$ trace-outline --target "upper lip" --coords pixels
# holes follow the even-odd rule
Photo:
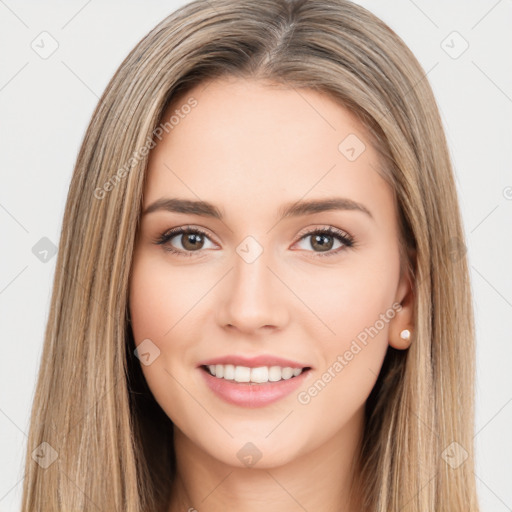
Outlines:
[[[231,364],[235,366],[243,366],[253,368],[265,366],[275,366],[297,368],[310,368],[310,366],[303,364],[299,362],[271,355],[261,355],[252,357],[232,355],[225,355],[227,356],[222,356],[205,360],[199,363],[198,366],[204,366],[220,364],[224,365],[227,364]]]

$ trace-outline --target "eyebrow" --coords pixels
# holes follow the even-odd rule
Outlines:
[[[348,198],[334,197],[330,198],[305,201],[301,200],[294,202],[284,204],[278,211],[281,220],[288,217],[295,217],[309,215],[326,211],[339,210],[350,210],[359,211],[364,213],[373,219],[371,212],[363,205]],[[222,220],[223,216],[219,209],[210,202],[199,200],[193,200],[174,198],[161,198],[151,204],[144,210],[143,215],[158,211],[165,211],[210,217]]]

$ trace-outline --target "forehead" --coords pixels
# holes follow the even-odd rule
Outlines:
[[[229,208],[257,211],[277,207],[285,201],[339,195],[377,207],[393,200],[391,190],[377,171],[380,163],[376,152],[370,144],[364,128],[354,115],[326,94],[308,89],[294,89],[253,80],[229,78],[201,84],[174,100],[163,116],[162,123],[168,122],[168,127],[151,153],[145,197],[145,205],[165,195],[205,199],[222,205],[222,209],[228,213]]]

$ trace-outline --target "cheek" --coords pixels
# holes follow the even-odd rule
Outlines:
[[[153,396],[170,418],[179,426],[181,418],[186,417],[185,413],[190,402],[189,394],[184,393],[180,383],[186,383],[186,387],[193,395],[197,392],[195,388],[196,383],[190,381],[190,369],[198,357],[193,355],[194,348],[190,341],[194,336],[187,329],[187,313],[194,314],[191,310],[208,289],[199,285],[200,277],[195,274],[199,280],[191,284],[190,277],[178,267],[172,268],[163,261],[147,255],[134,260],[130,284],[130,312],[132,329],[136,347],[151,340],[150,347],[159,355],[148,365],[141,363],[142,371]]]
[[[135,260],[133,265],[130,286],[130,307],[131,325],[136,346],[151,340],[150,345],[158,355],[150,365],[142,365],[142,369],[151,388],[153,383],[158,384],[157,378],[167,380],[169,376],[165,374],[165,370],[173,371],[171,364],[176,361],[177,353],[181,359],[184,355],[180,341],[187,338],[175,335],[186,322],[179,322],[186,314],[194,299],[193,290],[187,284],[179,271],[163,268],[162,263],[146,255]]]
[[[313,277],[309,279],[296,279],[294,283],[294,291],[304,302],[311,312],[308,323],[310,339],[322,339],[325,343],[325,352],[340,351],[352,340],[359,337],[363,343],[366,337],[386,340],[389,322],[394,315],[393,303],[398,277],[398,272],[393,263],[386,268],[362,261],[356,265],[340,265],[339,269],[317,269]],[[296,320],[298,324],[306,325],[303,315],[301,320],[298,316]],[[304,313],[304,308],[296,308],[299,312]],[[370,329],[372,336],[367,333]],[[378,335],[373,328],[377,329]]]
[[[315,403],[314,408],[329,410],[331,404],[340,404],[341,409],[331,410],[332,419],[341,420],[348,411],[353,412],[363,404],[375,383],[389,344],[389,324],[396,314],[397,305],[393,306],[394,294],[398,277],[398,265],[381,261],[376,264],[368,260],[346,268],[340,265],[339,271],[316,272],[315,278],[298,284],[297,291],[315,314],[307,324],[302,319],[302,326],[307,325],[309,339],[314,339],[320,362],[314,380],[297,399],[304,406]]]
[[[136,342],[146,338],[162,340],[171,336],[173,332],[180,327],[180,322],[208,290],[207,283],[202,284],[200,267],[194,270],[194,278],[192,282],[190,274],[179,267],[173,267],[167,264],[164,258],[158,258],[147,255],[135,261],[133,266],[130,287],[130,308],[134,335]]]
[[[296,398],[303,418],[312,425],[310,418],[323,417],[322,437],[326,438],[337,433],[341,426],[347,424],[356,412],[362,408],[375,384],[388,348],[388,337],[389,323],[395,314],[387,286],[383,282],[378,289],[372,279],[364,280],[356,272],[343,278],[326,280],[323,292],[310,293],[320,317],[329,329],[316,322],[316,336],[310,331],[310,338],[315,339],[320,363],[306,386],[301,389]],[[312,438],[311,443],[317,442]]]

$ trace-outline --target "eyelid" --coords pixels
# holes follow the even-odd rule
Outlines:
[[[297,236],[299,240],[308,235],[314,234],[318,232],[328,232],[333,235],[342,236],[348,239],[353,240],[353,238],[348,232],[330,225],[319,225],[316,227],[310,228],[312,227],[305,228],[299,232]]]
[[[185,232],[198,233],[210,239],[212,242],[216,243],[218,242],[214,242],[214,238],[209,231],[204,228],[192,225],[185,225],[169,229],[162,234],[161,237],[173,237],[177,235],[182,234]]]

